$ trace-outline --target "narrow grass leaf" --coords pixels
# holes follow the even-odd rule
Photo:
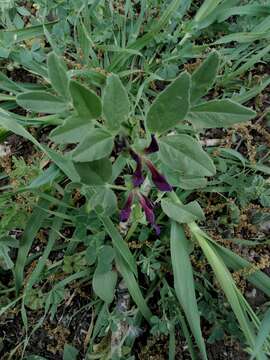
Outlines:
[[[248,261],[229,249],[213,242],[215,249],[218,254],[229,268],[235,271],[238,271],[242,269],[253,269],[253,264]],[[262,291],[268,296],[270,296],[270,277],[263,272],[258,269],[254,269],[251,273],[247,275],[247,280],[255,286]]]
[[[237,95],[233,95],[232,100],[241,104],[242,104],[249,101],[251,99],[255,97],[263,91],[270,83],[270,76],[268,76],[264,79],[262,79],[261,83],[257,85],[256,85],[250,89]]]
[[[152,315],[151,311],[148,306],[142,294],[139,286],[132,271],[131,272],[130,267],[122,257],[119,253],[118,249],[116,252],[116,256],[115,261],[116,261],[116,265],[121,275],[122,275],[126,285],[133,300],[138,307],[141,313],[149,323],[152,316]]]
[[[5,75],[1,72],[0,73],[0,89],[13,93],[19,93],[25,90],[22,85],[19,84],[15,82],[10,79]]]
[[[18,43],[22,41],[24,41],[44,35],[43,25],[36,25],[32,26],[26,27],[22,29],[10,30],[1,30],[0,33],[0,39],[3,40],[10,40],[14,42],[14,43]],[[44,24],[45,25],[50,29],[51,28],[58,22],[58,20],[56,21]]]
[[[197,12],[194,19],[195,22],[198,23],[202,21],[212,13],[222,0],[205,0]]]
[[[78,182],[80,178],[77,173],[72,162],[68,158],[45,146],[40,144],[26,129],[15,120],[8,116],[0,110],[0,125],[16,134],[25,138],[32,142],[34,144],[50,158],[63,172],[65,174],[74,182]]]
[[[244,73],[251,68],[257,63],[261,61],[262,58],[270,52],[270,43],[268,46],[264,47],[257,53],[250,57],[249,58],[244,64],[238,67],[236,71],[231,72],[221,80],[221,83],[226,83],[226,81],[230,80]]]
[[[28,255],[34,240],[47,215],[43,208],[49,208],[49,203],[45,200],[40,200],[38,204],[29,218],[24,230],[23,236],[21,240],[18,252],[14,271],[16,292],[18,294],[23,284],[24,274],[24,269]]]
[[[56,216],[52,223],[48,238],[48,241],[46,246],[43,252],[41,257],[38,262],[37,265],[31,274],[27,282],[25,292],[26,292],[30,291],[33,286],[39,281],[39,278],[42,272],[46,265],[47,260],[50,254],[53,249],[55,243],[59,236],[59,233],[61,229],[64,219]],[[62,212],[65,213],[66,209],[66,206],[64,206],[60,205],[58,212]],[[66,193],[63,199],[63,202],[67,201],[67,200],[70,195]],[[51,200],[49,203],[52,204]]]
[[[230,42],[247,43],[253,42],[258,40],[269,39],[270,37],[270,36],[269,32],[256,33],[252,32],[238,32],[240,33],[235,33],[223,36],[224,37],[222,37],[213,43],[216,45],[230,43]]]
[[[189,244],[182,226],[173,221],[171,225],[170,248],[171,246],[171,257],[174,279],[174,285],[177,297],[183,309],[191,330],[202,355],[203,359],[207,359],[207,356],[205,346],[200,327],[200,317],[197,304],[192,267],[189,257]]]
[[[173,14],[174,14],[180,6],[185,10],[189,7],[189,2],[181,0],[172,0],[168,6],[157,21],[155,21],[153,25],[148,32],[141,37],[137,39],[126,48],[131,49],[139,51],[155,38],[156,35],[165,28]],[[119,64],[123,64],[132,54],[124,53],[122,54],[118,54],[114,56],[110,65],[109,71],[115,71],[119,66]]]
[[[107,232],[111,238],[114,247],[125,261],[127,265],[135,276],[137,276],[137,269],[136,262],[127,244],[123,239],[116,227],[114,225],[110,218],[106,216],[102,216],[100,217],[104,225]]]
[[[240,304],[234,281],[230,273],[225,265],[213,247],[211,243],[207,238],[203,236],[195,230],[194,232],[191,225],[191,230],[207,259],[209,263],[214,271],[215,275],[227,298],[238,321],[242,331],[246,338],[247,343],[252,349],[255,341],[254,330],[246,314]]]
[[[255,340],[255,343],[251,358],[251,360],[255,358],[263,351],[263,347],[266,341],[269,336],[270,332],[270,309],[268,309],[265,314],[258,332],[257,336]]]

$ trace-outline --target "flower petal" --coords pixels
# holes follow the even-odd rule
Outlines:
[[[132,192],[131,192],[128,197],[126,202],[122,210],[121,211],[120,216],[120,220],[121,222],[125,222],[129,219],[131,212],[131,207],[133,202],[133,198],[134,196]]]
[[[138,187],[144,182],[144,178],[142,172],[142,160],[140,156],[131,150],[130,153],[133,159],[136,161],[137,165],[132,177],[132,180],[134,187]]]
[[[161,191],[169,192],[172,191],[172,187],[167,181],[163,175],[158,172],[158,171],[150,160],[146,160],[146,163],[150,171],[152,176],[152,180],[158,189]]]
[[[139,198],[139,201],[141,206],[144,211],[146,218],[146,219],[152,226],[156,231],[157,236],[158,235],[160,234],[160,230],[159,226],[155,223],[155,217],[154,210],[153,212],[154,207],[152,203],[147,197],[142,194],[138,194]]]
[[[150,145],[146,148],[144,149],[144,153],[146,154],[150,154],[158,151],[159,150],[159,146],[156,139],[154,135],[152,133],[151,137],[151,141]]]

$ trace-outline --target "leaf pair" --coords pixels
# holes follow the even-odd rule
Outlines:
[[[213,84],[217,75],[219,63],[219,55],[213,51],[192,75],[184,72],[177,78],[161,93],[157,97],[150,107],[146,117],[146,123],[149,131],[154,132],[163,133],[177,126],[181,121],[188,120],[196,127],[208,128],[223,127],[227,127],[232,125],[237,122],[250,120],[256,114],[253,111],[230,100],[215,100],[197,105],[196,104],[201,97],[206,94]]]
[[[89,120],[99,118],[102,114],[102,109],[107,128],[112,131],[118,131],[122,122],[125,121],[129,113],[130,106],[127,92],[118,76],[113,74],[109,76],[104,90],[103,101],[92,91],[76,81],[69,79],[67,71],[61,59],[54,53],[49,53],[47,64],[49,79],[53,89],[57,92],[58,96],[46,91],[29,91],[22,93],[17,96],[16,100],[19,105],[27,110],[41,113],[52,114],[60,113],[69,110],[69,102],[71,97],[74,108],[80,120],[78,125],[82,126],[82,119]],[[69,131],[71,130],[71,120],[66,125]],[[61,128],[62,136],[61,142],[63,140],[64,129]],[[78,124],[74,123],[74,127]]]

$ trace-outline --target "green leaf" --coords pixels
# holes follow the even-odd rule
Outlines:
[[[129,113],[130,105],[127,92],[121,81],[117,75],[113,74],[107,78],[106,86],[104,90],[103,101],[103,112],[106,122],[107,127],[111,130],[118,130],[122,122],[126,120]]]
[[[212,160],[208,155],[202,148],[199,142],[194,139],[190,136],[185,134],[181,134],[179,135],[173,135],[164,137],[159,140],[160,150],[159,154],[162,161],[171,168],[178,171],[182,173],[186,176],[190,175],[199,176],[211,176],[215,174],[215,167]]]
[[[189,102],[190,80],[190,76],[186,71],[177,78],[161,93],[157,97],[153,103],[150,107],[146,119],[146,123],[149,131],[161,133],[174,127],[182,120],[184,119],[186,115],[189,108]]]
[[[176,12],[177,12],[179,22],[185,13],[187,9],[190,5],[190,2],[186,0],[172,0],[160,15],[160,17],[155,19],[152,24],[149,30],[144,35],[139,37],[134,41],[132,40],[131,44],[127,48],[128,50],[132,49],[138,51],[145,47],[151,42],[155,39],[156,35],[166,27]],[[121,54],[116,54],[112,59],[111,63],[109,67],[109,71],[112,71],[116,69],[123,68],[123,64],[127,61],[130,55],[125,52]],[[135,35],[132,31],[130,35]]]
[[[73,164],[68,158],[45,146],[40,144],[26,129],[15,120],[7,116],[0,108],[0,125],[18,135],[23,137],[27,139],[37,146],[40,150],[47,154],[49,158],[53,160],[58,167],[74,182],[80,181]]]
[[[76,348],[71,345],[67,344],[66,343],[64,347],[63,360],[76,360],[79,353],[79,352]]]
[[[43,144],[42,148],[43,150],[49,157],[62,171],[70,179],[74,182],[78,182],[79,181],[79,177],[73,163],[68,156],[62,155],[62,154],[55,151],[50,148],[44,146]]]
[[[222,246],[214,242],[215,249],[218,254],[229,268],[235,271],[238,271],[242,269],[248,269],[253,267],[252,263],[251,263],[234,252],[229,249]],[[263,272],[259,270],[255,271],[257,272],[252,272],[249,276],[247,273],[247,280],[255,286],[262,291],[268,296],[270,296],[270,277]]]
[[[23,91],[25,91],[25,89],[20,85],[10,79],[5,75],[1,72],[0,73],[0,89],[13,93],[19,93]]]
[[[254,42],[258,40],[269,39],[270,35],[269,36],[269,31],[264,31],[266,32],[257,32],[259,33],[253,32],[243,32],[235,33],[223,36],[213,43],[216,45],[221,44],[225,44],[230,42],[247,43]]]
[[[152,316],[151,310],[149,308],[137,282],[134,275],[131,271],[129,266],[128,265],[123,259],[117,251],[116,256],[116,260],[115,258],[117,268],[122,276],[133,300],[138,307],[139,310],[146,320],[150,323],[150,320]]]
[[[247,342],[250,347],[253,347],[254,341],[255,340],[254,331],[252,324],[251,324],[246,311],[243,307],[240,298],[240,294],[241,294],[238,290],[230,273],[222,260],[215,250],[208,238],[204,236],[203,232],[198,228],[196,224],[191,224],[190,229],[196,239],[213,270],[217,279],[227,298],[229,302],[243,332],[246,338]]]
[[[108,216],[99,216],[102,221],[107,232],[111,238],[114,247],[125,261],[127,265],[133,273],[137,276],[137,267],[136,262],[127,244],[123,239],[119,232],[111,220]]]
[[[222,100],[214,100],[197,105],[191,108],[186,118],[191,121],[193,125],[197,128],[214,128],[229,127],[236,123],[247,121],[253,118],[256,114],[254,111],[237,103],[227,99]]]
[[[56,54],[52,52],[48,56],[47,62],[49,78],[54,89],[61,95],[65,98],[69,98],[69,81],[66,70],[65,69],[62,63],[59,58]]]
[[[268,309],[265,314],[262,322],[258,332],[257,336],[255,340],[254,348],[252,353],[251,360],[257,357],[263,349],[263,345],[264,345],[266,341],[269,336],[270,332],[270,309]]]
[[[60,113],[67,110],[67,105],[62,99],[47,92],[43,91],[29,91],[24,93],[17,95],[16,100],[17,104],[26,110],[41,113],[51,114]]]
[[[184,177],[180,177],[179,182],[179,187],[183,189],[188,190],[201,189],[206,187],[207,185],[207,180],[206,178],[196,177],[188,177],[182,176]]]
[[[15,284],[17,295],[23,284],[24,274],[24,269],[30,249],[35,238],[47,215],[46,211],[43,210],[49,208],[49,203],[43,200],[39,200],[38,205],[34,210],[29,218],[27,223],[25,227],[22,239],[21,239],[16,261],[14,273],[15,277]]]
[[[112,166],[110,161],[106,158],[102,159],[100,159],[95,161],[82,163],[74,163],[74,166],[80,178],[81,182],[87,185],[94,186],[103,185],[110,180],[112,173]]]
[[[71,79],[70,84],[70,91],[72,98],[74,107],[80,117],[88,119],[96,119],[101,115],[102,109],[100,98],[92,91],[79,83]]]
[[[217,74],[219,63],[219,56],[217,52],[213,51],[208,56],[205,60],[192,75],[191,80],[191,90],[190,99],[191,103],[195,102],[201,97],[206,94],[213,84]]]
[[[112,135],[108,132],[102,129],[93,129],[90,134],[85,137],[72,153],[72,157],[74,161],[79,162],[87,162],[101,159],[111,154],[113,148],[113,144],[114,144]]]
[[[45,25],[45,26],[50,29],[60,20],[56,20],[56,21],[51,22],[40,25],[36,25],[22,28],[23,29],[7,30],[1,30],[0,33],[0,40],[4,41],[3,40],[7,39],[10,41],[14,41],[12,42],[17,43],[28,40],[32,38],[36,38],[44,35],[44,30],[43,26]]]
[[[117,199],[115,194],[111,189],[104,187],[103,188],[99,188],[97,192],[91,197],[90,202],[91,200],[91,205],[94,207],[96,212],[109,216],[113,214],[116,210],[117,206]]]
[[[3,268],[4,270],[8,270],[12,269],[14,265],[12,260],[11,259],[9,255],[10,250],[9,246],[8,246],[3,242],[2,244],[0,241],[0,268]]]
[[[162,199],[161,201],[161,205],[162,209],[167,216],[173,220],[181,224],[184,223],[188,223],[192,222],[196,220],[203,220],[204,218],[204,214],[198,202],[194,201],[187,204],[186,205],[178,204],[169,199]]]
[[[198,23],[201,22],[211,14],[219,4],[222,0],[205,0],[201,6],[200,7],[195,16],[194,21]]]
[[[55,128],[50,134],[51,140],[59,144],[78,143],[93,130],[93,126],[92,122],[79,117],[80,116],[72,115],[66,119],[63,124]]]
[[[171,248],[171,257],[174,279],[174,286],[177,297],[183,309],[191,330],[202,355],[203,359],[207,359],[206,351],[200,327],[200,317],[197,304],[192,267],[189,257],[189,243],[186,237],[182,226],[172,221],[171,228],[170,246]]]
[[[117,273],[114,271],[110,271],[104,272],[99,270],[99,267],[97,267],[94,273],[93,278],[93,289],[98,296],[105,302],[109,304],[113,301],[117,279]]]

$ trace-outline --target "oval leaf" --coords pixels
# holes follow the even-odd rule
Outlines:
[[[125,121],[129,113],[130,105],[128,97],[127,92],[118,76],[113,74],[108,77],[105,89],[104,88],[103,105],[103,112],[106,122],[107,127],[111,130],[119,130],[121,123]]]
[[[203,103],[193,107],[190,111],[187,116],[187,120],[190,120],[196,128],[218,128],[229,127],[236,123],[247,121],[253,118],[257,114],[252,110],[228,99],[222,100],[215,100]]]
[[[77,147],[72,154],[73,160],[77,162],[85,162],[97,160],[105,157],[110,155],[112,151],[113,147],[113,138],[110,133],[104,130],[100,129],[95,129],[88,135],[87,135]]]
[[[59,58],[56,54],[52,52],[48,56],[47,62],[49,78],[54,89],[61,95],[66,98],[70,97],[69,96],[69,87],[68,85],[69,81],[66,70],[62,64],[61,60]]]
[[[201,97],[206,94],[213,84],[217,74],[219,63],[219,58],[218,53],[214,51],[210,53],[203,63],[200,65],[192,75],[191,80],[191,93],[190,98],[191,104],[195,102]]]
[[[161,93],[160,93],[151,106],[147,114],[146,122],[147,126],[150,131],[155,132],[161,133],[177,125],[180,121],[184,119],[186,115],[189,108],[190,75],[188,73],[184,72],[175,80]]]
[[[117,279],[117,273],[113,271],[109,271],[105,272],[99,271],[99,267],[97,267],[94,273],[92,285],[93,285],[93,289],[98,296],[104,301],[109,304],[113,301]]]
[[[101,104],[100,98],[92,91],[79,83],[73,80],[70,83],[70,91],[72,98],[74,107],[80,117],[88,119],[94,119],[98,118],[101,114],[102,109]]]
[[[67,109],[67,105],[64,101],[57,97],[51,94],[44,91],[30,91],[17,95],[16,100],[19,106],[27,110],[39,113],[43,113],[50,114],[59,113],[64,111]]]
[[[162,209],[167,216],[173,220],[179,223],[190,223],[196,220],[203,220],[204,218],[204,214],[200,206],[197,201],[190,202],[190,203],[185,205],[179,204],[177,204],[172,201],[168,199],[162,199],[161,204]]]
[[[103,185],[110,180],[112,173],[112,166],[110,161],[106,158],[105,158],[103,159],[102,159],[90,162],[80,163],[74,163],[74,166],[80,178],[81,182],[85,184],[90,186],[94,186]]]
[[[50,139],[58,144],[62,144],[77,143],[79,142],[92,131],[93,127],[93,123],[86,120],[75,115],[72,115],[66,119],[63,124],[55,128],[50,134]]]
[[[159,142],[160,148],[160,156],[162,161],[167,165],[173,169],[184,173],[186,177],[188,175],[201,176],[211,176],[215,174],[215,167],[212,160],[208,155],[202,148],[199,142],[195,140],[190,136],[183,134],[178,135],[174,135],[161,138]]]

